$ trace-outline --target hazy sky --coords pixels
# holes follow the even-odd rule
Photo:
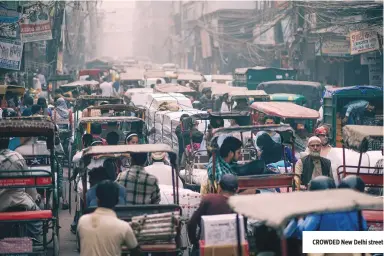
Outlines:
[[[134,10],[135,5],[134,1],[125,1],[103,0],[100,6],[99,5],[98,11],[104,13],[105,18],[103,23],[102,40],[100,48],[102,56],[112,56],[110,57],[119,56],[132,56],[132,21]]]

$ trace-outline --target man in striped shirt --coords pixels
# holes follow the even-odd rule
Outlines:
[[[134,205],[155,204],[159,204],[161,198],[160,194],[160,190],[158,185],[158,181],[156,177],[150,174],[145,171],[144,166],[147,160],[147,153],[131,153],[131,167],[126,171],[120,173],[117,178],[116,182],[125,187],[127,192],[126,197],[126,203]]]

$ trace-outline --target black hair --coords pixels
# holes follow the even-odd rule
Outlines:
[[[159,79],[157,79],[156,82],[156,84],[161,84],[162,81]]]
[[[309,188],[310,191],[315,191],[331,189],[337,188],[336,187],[334,180],[329,177],[325,176],[318,176],[310,181]]]
[[[264,115],[263,122],[265,123],[267,119],[270,119],[274,121],[275,124],[276,122],[276,121],[274,117],[266,115],[265,117]]]
[[[130,154],[131,158],[131,161],[132,165],[144,166],[147,160],[147,153],[132,153]]]
[[[228,156],[230,152],[234,152],[233,153],[242,147],[242,142],[238,139],[234,137],[230,136],[230,137],[225,138],[220,148],[220,155],[223,159],[224,158]]]
[[[39,97],[37,101],[37,104],[41,106],[43,107],[41,108],[46,108],[48,107],[46,99],[43,97]]]
[[[91,134],[84,134],[82,138],[83,143],[85,148],[87,148],[87,147],[91,146],[92,142],[93,142],[93,138]]]
[[[35,104],[33,105],[32,105],[31,109],[32,115],[37,114],[40,110],[41,112],[42,107],[43,106]]]
[[[212,119],[211,117],[210,124],[212,127],[212,128],[216,129],[222,127],[224,127],[224,119],[220,117],[213,117]]]
[[[112,209],[118,204],[119,196],[119,189],[118,185],[114,182],[109,180],[104,180],[97,185],[96,190],[96,196],[98,200],[98,206],[101,207]]]
[[[131,132],[127,134],[125,140],[125,142],[126,144],[131,141],[133,137],[138,137],[137,133],[133,132]],[[135,136],[130,136],[133,135]]]
[[[187,114],[182,114],[180,118],[180,122],[185,118],[190,116]]]
[[[32,106],[34,103],[34,101],[32,97],[30,96],[25,96],[24,99],[24,105],[28,106]]]
[[[348,188],[356,190],[363,193],[365,190],[365,184],[363,180],[358,176],[354,176],[350,175],[352,176],[348,176],[342,179],[338,187],[339,188]]]
[[[91,134],[93,134],[100,135],[102,132],[102,128],[101,124],[97,123],[92,123],[91,126]]]
[[[101,167],[93,168],[89,173],[89,181],[91,186],[95,185],[99,183],[104,180],[110,180],[109,176],[108,176],[106,168],[99,166]]]
[[[195,143],[201,143],[203,140],[204,134],[199,131],[194,131],[192,134],[192,142]]]
[[[109,132],[106,137],[106,142],[107,140],[108,145],[118,145],[119,139],[119,134],[113,131],[111,132]]]

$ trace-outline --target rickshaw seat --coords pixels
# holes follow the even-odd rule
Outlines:
[[[11,212],[1,212],[0,215],[0,221],[13,221],[32,220],[41,220],[52,219],[52,211],[50,210],[43,210],[39,211],[31,211]]]

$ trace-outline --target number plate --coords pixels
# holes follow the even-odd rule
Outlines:
[[[26,163],[29,166],[49,166],[50,164],[50,157],[48,156],[38,156],[34,157],[25,157]]]

